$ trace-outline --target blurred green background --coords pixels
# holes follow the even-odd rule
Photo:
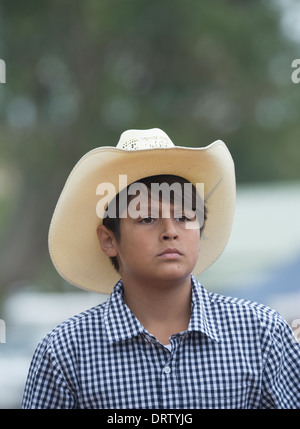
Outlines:
[[[4,310],[6,301],[13,294],[34,291],[66,293],[75,289],[60,279],[49,259],[47,244],[48,227],[58,197],[70,170],[80,157],[92,148],[103,145],[115,145],[124,129],[158,127],[166,131],[176,145],[205,146],[218,139],[225,140],[235,161],[238,189],[275,189],[277,185],[285,192],[285,186],[291,186],[299,199],[300,166],[300,86],[292,82],[292,61],[300,56],[299,2],[295,0],[279,1],[255,0],[202,1],[196,0],[86,0],[16,1],[2,0],[0,4],[0,58],[6,62],[6,83],[0,84],[0,308],[9,330]],[[244,227],[255,232],[261,217],[259,210],[265,198],[264,193],[258,201],[253,198]],[[275,194],[273,212],[277,211],[276,204],[283,206]],[[276,227],[282,231],[291,222],[284,222]],[[212,281],[213,286],[223,281],[221,275]],[[284,203],[287,211],[291,206],[293,198]],[[10,345],[7,337],[7,344],[0,344],[1,352]],[[252,251],[260,258],[258,245]]]

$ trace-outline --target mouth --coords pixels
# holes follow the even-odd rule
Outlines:
[[[163,258],[164,259],[178,259],[182,254],[178,249],[174,248],[168,248],[159,254],[158,255],[158,256]]]

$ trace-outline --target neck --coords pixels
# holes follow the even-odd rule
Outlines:
[[[189,276],[184,282],[172,282],[168,285],[161,285],[157,284],[147,285],[144,282],[136,285],[131,281],[129,282],[123,279],[124,291],[124,301],[133,313],[146,329],[150,333],[156,337],[162,344],[168,344],[170,336],[176,333],[184,331],[188,328],[191,312],[191,280]]]

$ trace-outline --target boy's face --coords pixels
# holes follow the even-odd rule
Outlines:
[[[145,195],[139,199],[139,217],[133,218],[130,214],[130,204],[127,210],[127,216],[120,219],[120,241],[115,243],[116,255],[119,261],[121,277],[149,283],[149,281],[184,281],[189,277],[196,263],[200,246],[200,238],[199,225],[192,211],[183,213],[182,208],[174,204],[151,201],[149,197]]]

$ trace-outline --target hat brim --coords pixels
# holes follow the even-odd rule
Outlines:
[[[201,238],[201,246],[198,259],[192,274],[198,275],[210,266],[224,251],[231,231],[234,214],[236,191],[234,165],[231,155],[224,143],[219,140],[203,148],[174,147],[159,149],[147,149],[131,151],[110,147],[99,147],[89,152],[79,160],[71,172],[57,203],[49,229],[49,250],[52,261],[59,274],[68,282],[78,287],[99,293],[110,293],[115,283],[120,279],[120,275],[116,272],[109,259],[101,250],[96,233],[100,220],[96,212],[96,207],[99,200],[96,190],[99,184],[105,182],[113,184],[119,193],[119,175],[126,175],[128,185],[144,177],[162,174],[170,174],[183,177],[195,185],[199,183],[204,183],[204,196],[207,213],[204,233]]]

